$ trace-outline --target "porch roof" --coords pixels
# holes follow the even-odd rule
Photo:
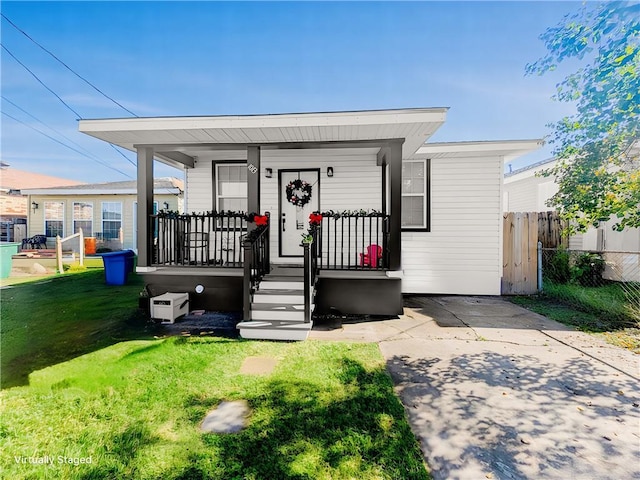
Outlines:
[[[411,156],[445,121],[448,108],[413,108],[406,109],[341,112],[278,114],[233,116],[167,117],[82,120],[79,123],[79,131],[129,150],[134,151],[136,146],[154,146],[159,160],[174,166],[188,165],[188,160],[202,150],[223,148],[227,149],[242,148],[248,144],[286,148],[296,148],[296,144],[310,143],[355,142],[404,138],[403,157]],[[178,152],[185,155],[164,155],[165,152]]]

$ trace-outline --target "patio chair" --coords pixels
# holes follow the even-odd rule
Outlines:
[[[382,261],[382,254],[383,250],[381,246],[375,244],[367,246],[367,253],[360,253],[360,266],[365,266],[372,267],[376,268],[380,266]]]

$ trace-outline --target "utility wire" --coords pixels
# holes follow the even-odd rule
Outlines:
[[[12,53],[7,48],[3,43],[2,47],[8,54],[28,72],[46,89],[51,93],[72,112],[76,115],[77,118],[81,119],[83,117],[71,107],[59,96],[42,81],[41,81],[37,75],[33,72],[24,64]]]
[[[74,141],[36,117],[3,95],[0,95],[2,99],[21,111],[47,128],[48,128],[65,139],[69,142],[84,150],[87,154],[97,160],[96,156]],[[135,167],[137,164],[127,157],[121,152],[115,148],[114,144],[108,143],[119,154]]]
[[[15,24],[4,14],[0,13],[1,16],[11,25],[36,45],[51,56],[73,74],[106,98],[108,99],[121,108],[135,117],[139,117],[138,116],[101,90],[88,80],[75,71],[69,66],[49,50],[39,43]]]
[[[117,172],[127,177],[132,179],[132,176],[108,164],[97,159],[91,157],[87,155],[81,151],[60,141],[37,128],[22,121],[3,111],[1,113],[6,116],[15,121],[27,127],[32,129],[48,138],[53,141],[83,156],[95,161],[100,164]]]
[[[64,105],[72,112],[75,114],[78,119],[83,119],[82,115],[81,115],[71,107],[57,94],[50,88],[32,71],[23,63],[4,45],[1,47],[18,63],[26,70],[46,89],[51,93]],[[117,149],[113,144],[109,143],[110,146],[120,155],[130,163],[134,166],[136,166],[135,162],[134,162]]]

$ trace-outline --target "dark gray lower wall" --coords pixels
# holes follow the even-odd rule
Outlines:
[[[225,311],[242,311],[242,277],[182,275],[166,275],[142,274],[151,297],[156,296],[169,292],[178,293],[189,292],[190,310]],[[204,286],[204,291],[200,294],[196,293],[195,288],[199,284]]]
[[[345,314],[394,315],[399,315],[403,313],[403,299],[401,289],[401,280],[397,278],[356,279],[352,278],[319,278],[316,288],[316,313],[326,313],[336,310]]]

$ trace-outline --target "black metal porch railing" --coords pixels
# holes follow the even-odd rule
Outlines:
[[[252,295],[258,287],[260,281],[270,270],[270,261],[269,224],[258,226],[244,237],[242,242],[243,252],[244,273],[243,278],[243,317],[245,321],[251,320],[251,301]]]
[[[384,270],[389,268],[389,215],[373,211],[375,212],[345,212],[341,213],[327,212],[322,213],[322,220],[318,233],[318,268],[323,269],[347,270],[351,269],[372,270]]]
[[[151,249],[153,253],[152,260],[152,266],[162,266],[169,265],[180,266],[243,267],[242,237],[247,233],[247,222],[245,213],[239,212],[210,212],[198,214],[179,214],[172,212],[161,212],[151,216],[151,226],[153,233]]]

